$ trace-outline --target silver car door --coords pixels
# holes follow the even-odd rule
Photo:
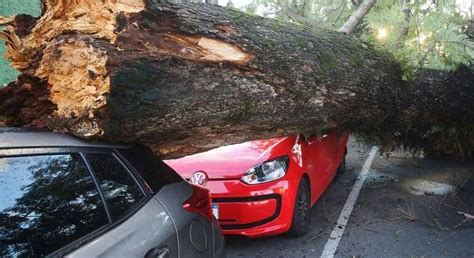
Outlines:
[[[161,204],[152,197],[148,202],[131,216],[111,230],[66,256],[67,257],[144,257],[148,254],[154,257],[178,257],[178,248],[175,228],[169,215]]]

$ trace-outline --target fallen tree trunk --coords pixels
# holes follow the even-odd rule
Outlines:
[[[404,130],[420,116],[411,86],[402,82],[399,67],[390,56],[377,53],[363,43],[340,33],[314,29],[249,15],[238,11],[215,6],[163,4],[152,0],[145,2],[134,0],[77,1],[73,0],[43,0],[43,14],[39,19],[23,16],[4,20],[11,26],[2,34],[8,45],[7,56],[22,74],[17,81],[0,91],[0,114],[6,117],[6,125],[45,127],[87,138],[99,138],[109,141],[141,142],[149,145],[165,157],[176,157],[246,140],[298,133],[320,133],[335,127],[349,129],[387,143],[404,143],[396,132],[401,132],[406,139],[423,135],[427,131]]]
[[[431,157],[442,158],[456,157],[461,159],[474,158],[474,64],[469,67],[462,65],[454,72],[447,72],[432,70],[423,70],[419,72],[415,81],[408,82],[410,91],[403,95],[407,102],[399,118],[392,122],[398,133],[397,137],[383,136],[381,142],[393,145],[401,145],[416,150],[422,150]]]

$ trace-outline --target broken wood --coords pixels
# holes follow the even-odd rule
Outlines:
[[[428,132],[432,128],[411,129],[420,117],[427,117],[434,114],[420,114],[417,108],[419,95],[413,85],[402,82],[399,66],[390,55],[375,52],[369,45],[340,33],[307,27],[254,16],[231,9],[207,5],[159,3],[155,1],[127,0],[43,0],[43,13],[41,17],[17,16],[3,33],[8,50],[6,56],[22,74],[17,81],[0,91],[0,116],[6,117],[6,125],[44,127],[73,134],[80,137],[125,142],[143,142],[165,157],[176,157],[247,140],[299,133],[320,133],[333,128],[348,129],[382,143],[399,144]],[[438,96],[428,96],[423,105],[436,105]]]

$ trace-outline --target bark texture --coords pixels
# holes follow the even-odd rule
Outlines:
[[[400,68],[390,56],[376,52],[362,42],[339,33],[271,20],[216,6],[188,4],[164,4],[151,0],[144,2],[133,0],[78,1],[74,0],[45,0],[41,17],[37,19],[25,16],[5,20],[10,25],[2,34],[8,45],[7,56],[22,73],[18,80],[0,91],[0,114],[7,125],[44,127],[73,134],[80,137],[122,142],[143,142],[165,157],[176,157],[205,150],[219,146],[248,140],[296,133],[317,134],[333,128],[348,129],[382,143],[403,144],[409,147],[432,147],[424,140],[433,126],[429,117],[439,110],[420,109],[414,99],[423,98],[414,85],[401,82]],[[448,89],[437,86],[441,91],[423,99],[423,107],[437,104],[436,94],[444,94]],[[414,127],[421,117],[426,118],[426,126]],[[408,145],[406,139],[417,139],[419,144]],[[444,123],[443,119],[451,119],[448,114],[436,122]],[[462,148],[472,148],[473,143]],[[459,116],[466,118],[466,111]]]

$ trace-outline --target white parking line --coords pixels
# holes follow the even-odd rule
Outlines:
[[[344,206],[338,219],[337,223],[332,231],[329,239],[325,246],[323,251],[321,255],[322,258],[333,258],[336,251],[349,219],[362,187],[367,176],[371,165],[373,161],[378,150],[377,146],[373,146],[370,153],[362,168],[360,173],[354,186]]]

